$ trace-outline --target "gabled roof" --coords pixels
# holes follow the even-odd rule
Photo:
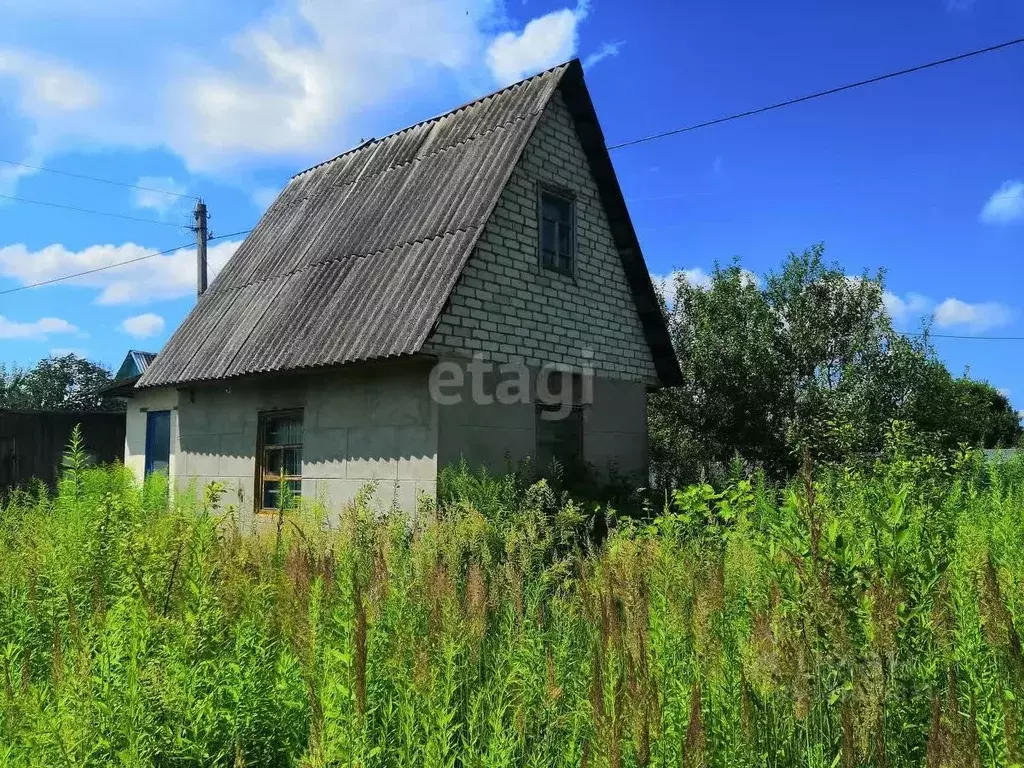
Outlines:
[[[103,396],[122,397],[131,397],[137,384],[148,367],[156,357],[157,353],[130,349],[111,382],[95,390],[94,394]]]
[[[588,155],[662,383],[675,384],[681,377],[661,311],[607,153],[579,61],[573,60],[440,116],[364,145],[294,176],[141,378],[139,387],[173,385],[411,355],[419,352],[438,320],[477,241],[550,98],[560,87]]]
[[[155,358],[157,353],[130,349],[114,377],[115,382],[130,378],[140,376],[144,373]]]

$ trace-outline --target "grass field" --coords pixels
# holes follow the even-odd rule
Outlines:
[[[416,524],[357,505],[327,529],[313,509],[289,513],[254,536],[232,524],[231,510],[212,515],[210,495],[169,505],[159,479],[140,489],[124,469],[70,468],[55,495],[14,499],[0,516],[0,765],[19,766],[488,766],[983,766],[1020,764],[1024,757],[1024,664],[1019,633],[1024,609],[1024,464],[1013,461],[986,470],[975,457],[948,468],[935,460],[894,457],[869,476],[836,470],[779,491],[740,480],[719,494],[704,485],[682,489],[658,515],[640,523],[611,518],[609,535],[598,545],[588,535],[594,510],[561,498],[545,484],[530,486],[448,473],[439,509],[426,504]]]

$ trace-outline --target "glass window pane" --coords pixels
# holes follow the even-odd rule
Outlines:
[[[301,475],[301,449],[295,448],[283,449],[283,474],[291,476],[296,476]]]
[[[575,234],[574,229],[573,201],[552,193],[542,192],[540,210],[541,226],[541,262],[544,267],[558,270],[567,273],[572,273]]]
[[[298,444],[302,442],[302,419],[294,416],[271,416],[266,419],[265,444],[269,446],[291,444]]]
[[[543,251],[547,251],[554,252],[557,248],[557,226],[555,221],[546,218],[542,220],[541,235],[541,247]]]
[[[303,420],[301,412],[261,414],[261,431],[263,446],[256,477],[263,483],[257,504],[261,509],[270,510],[293,507],[298,501],[301,487],[302,462]],[[289,480],[284,478],[297,478]]]
[[[144,474],[148,475],[154,472],[168,473],[169,469],[170,443],[170,411],[149,411],[147,415]]]
[[[265,450],[264,469],[265,473],[273,475],[280,475],[282,466],[282,449],[269,448]]]
[[[545,219],[549,219],[563,223],[567,223],[571,221],[572,213],[572,201],[568,199],[552,193],[543,193],[542,198],[542,214]]]
[[[558,229],[558,246],[560,254],[571,255],[573,248],[572,228],[567,224],[561,224]]]
[[[546,220],[553,221],[557,221],[559,217],[559,212],[555,198],[551,194],[544,193],[542,195],[541,210],[542,217]]]
[[[265,509],[278,509],[280,501],[280,483],[277,481],[264,481],[262,507]]]

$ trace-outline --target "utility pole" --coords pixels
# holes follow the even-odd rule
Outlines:
[[[197,254],[197,296],[201,297],[206,290],[208,282],[207,275],[207,245],[208,239],[207,208],[203,200],[199,198],[194,211],[195,225],[193,229],[196,234]]]

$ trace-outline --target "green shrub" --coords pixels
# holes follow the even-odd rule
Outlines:
[[[72,459],[55,495],[19,495],[0,511],[0,765],[251,766],[698,766],[1009,765],[1021,763],[1024,668],[1019,631],[1024,603],[1024,461],[985,465],[966,455],[953,465],[893,450],[871,472],[837,471],[775,491],[755,481],[737,480],[720,491],[704,484],[678,490],[660,515],[644,521],[611,517],[608,537],[598,544],[585,535],[591,513],[546,484],[480,476],[456,469],[442,477],[440,500],[413,522],[356,504],[329,530],[319,525],[325,510],[307,508],[286,513],[286,524],[243,535],[232,516],[213,513],[217,492],[168,498],[166,481],[156,476],[140,488],[124,468],[94,468]]]

